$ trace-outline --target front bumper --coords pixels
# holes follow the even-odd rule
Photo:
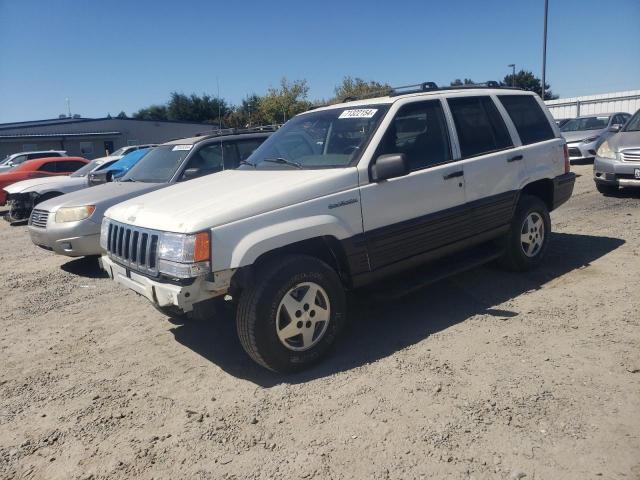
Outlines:
[[[54,252],[58,254],[73,257],[97,255],[101,255],[102,251],[99,243],[100,231],[100,225],[88,219],[77,222],[55,223],[54,218],[55,213],[50,213],[45,227],[43,228],[29,224],[28,229],[31,240],[34,244],[40,247]]]
[[[598,141],[596,140],[588,143],[580,142],[573,142],[567,143],[568,152],[570,161],[581,161],[590,160],[596,157],[596,148]]]
[[[228,290],[230,277],[224,274],[217,274],[213,282],[207,281],[205,277],[198,277],[189,285],[179,285],[148,277],[127,268],[117,263],[104,254],[100,260],[100,265],[115,282],[134,291],[159,307],[174,306],[186,313],[191,311],[197,303],[224,295]]]
[[[640,187],[640,179],[634,177],[636,169],[640,169],[640,162],[630,161],[623,161],[616,159],[609,159],[596,156],[594,163],[594,181],[599,184],[605,185],[625,187]]]

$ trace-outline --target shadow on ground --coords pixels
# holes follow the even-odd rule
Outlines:
[[[108,276],[106,272],[100,268],[98,261],[99,257],[97,256],[88,256],[86,257],[80,257],[61,265],[60,267],[63,271],[87,278],[107,278]]]
[[[535,271],[524,273],[511,273],[500,270],[492,265],[477,268],[431,285],[394,301],[382,301],[368,294],[362,293],[354,297],[350,310],[351,324],[332,354],[316,367],[302,373],[284,377],[270,372],[254,363],[244,352],[237,337],[231,309],[222,309],[216,319],[188,321],[172,329],[175,339],[232,375],[248,380],[267,388],[282,383],[301,383],[358,367],[388,356],[401,349],[419,342],[433,334],[479,314],[491,315],[499,318],[514,317],[521,313],[491,308],[524,293],[540,288],[550,281],[575,270],[586,266],[621,246],[625,241],[614,238],[562,233],[554,233],[544,264]],[[411,275],[421,275],[418,270]]]

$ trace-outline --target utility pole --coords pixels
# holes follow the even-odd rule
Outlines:
[[[514,87],[515,87],[515,69],[516,65],[514,64],[510,64],[507,66],[512,68],[512,79],[511,86]]]
[[[68,118],[71,118],[72,114],[71,116],[70,102],[70,98],[68,97],[67,96],[66,101],[68,113]]]
[[[543,102],[545,98],[546,78],[546,61],[547,39],[547,34],[548,12],[548,0],[545,0],[544,5],[544,22],[543,45],[543,53],[542,74],[542,78],[541,95]]]

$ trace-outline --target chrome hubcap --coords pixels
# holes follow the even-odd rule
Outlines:
[[[531,212],[526,218],[523,223],[521,230],[521,244],[524,254],[528,257],[535,257],[540,251],[544,241],[545,231],[544,222],[540,214],[536,212]]]
[[[317,344],[325,334],[329,323],[330,315],[330,305],[328,297],[324,289],[316,283],[310,282],[304,282],[295,286],[284,295],[278,307],[276,321],[276,332],[281,343],[290,350],[299,351],[307,350]]]

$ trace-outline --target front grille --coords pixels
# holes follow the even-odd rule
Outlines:
[[[623,151],[621,152],[621,156],[623,161],[636,162],[640,162],[640,150],[636,150],[632,151]]]
[[[117,262],[134,270],[149,274],[158,275],[157,260],[157,253],[160,233],[156,231],[144,229],[111,221],[108,226],[107,247],[107,252],[110,258]]]
[[[47,223],[49,215],[48,211],[36,209],[33,209],[29,221],[30,225],[40,228],[46,228]]]
[[[581,152],[578,148],[572,147],[573,148],[569,148],[568,151],[570,157],[582,157],[582,153]]]

